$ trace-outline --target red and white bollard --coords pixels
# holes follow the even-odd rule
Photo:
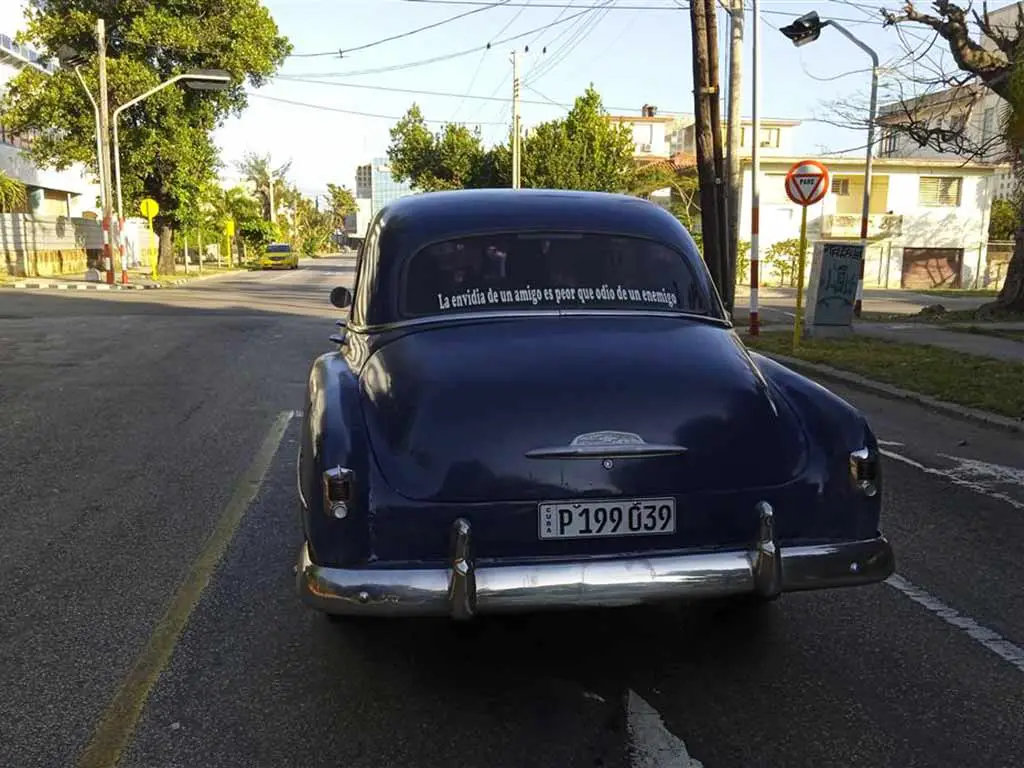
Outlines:
[[[759,207],[752,207],[751,232],[750,287],[749,312],[749,332],[751,336],[759,336],[759,330]]]
[[[103,247],[102,268],[105,273],[107,284],[114,284],[114,274],[112,260],[112,256],[110,232],[110,215],[105,213],[102,227],[103,237]]]
[[[121,266],[121,284],[128,284],[129,280],[125,256],[126,250],[124,240],[124,218],[120,216],[117,233],[118,237],[119,254]]]

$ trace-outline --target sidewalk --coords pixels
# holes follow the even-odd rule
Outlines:
[[[0,283],[0,287],[7,287],[17,289],[97,290],[101,291],[116,290],[148,290],[190,284],[199,280],[206,280],[227,275],[244,273],[246,269],[219,269],[206,267],[201,274],[196,267],[192,267],[187,275],[180,271],[173,276],[160,276],[155,282],[148,272],[129,270],[127,284],[122,284],[118,273],[115,284],[109,284],[102,280],[98,282],[84,280],[84,276],[71,276],[67,275],[47,277],[17,278],[5,283]]]
[[[935,346],[967,354],[1017,362],[1024,362],[1024,343],[1009,339],[955,330],[959,328],[967,329],[968,325],[939,326],[916,323],[856,323],[853,328],[856,334],[911,344]],[[986,328],[1000,328],[1006,330],[1024,330],[1024,323],[1010,323],[985,324]]]

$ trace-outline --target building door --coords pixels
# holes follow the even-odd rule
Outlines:
[[[963,249],[929,248],[904,248],[901,287],[907,289],[960,288]]]

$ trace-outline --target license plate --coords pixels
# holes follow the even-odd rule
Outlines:
[[[615,537],[637,535],[672,534],[676,529],[676,510],[674,498],[644,498],[640,499],[608,499],[556,502],[544,502],[539,505],[539,539]]]

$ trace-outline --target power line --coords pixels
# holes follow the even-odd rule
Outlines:
[[[601,9],[587,19],[574,34],[574,39],[567,42],[566,46],[555,53],[553,57],[541,63],[529,73],[528,82],[535,82],[550,72],[570,54],[600,23],[607,15],[610,10],[614,9],[616,0],[607,0]]]
[[[372,85],[360,83],[351,83],[310,79],[293,76],[280,76],[276,79],[289,82],[390,92],[429,96],[478,100],[509,103],[513,100],[509,97],[502,97],[494,95],[500,88],[503,82],[488,96],[466,94],[455,92]],[[532,87],[524,84],[524,89],[529,90],[541,97],[544,101],[521,99],[521,103],[540,105],[551,105],[569,109],[573,104],[566,102],[558,102],[549,98]],[[683,114],[689,114],[688,110],[658,110],[666,115]],[[627,111],[632,108],[626,107],[608,106],[605,108],[613,110]]]
[[[376,40],[361,45],[346,49],[340,49],[336,51],[302,54],[294,54],[295,57],[313,57],[335,55],[342,57],[346,54],[374,47],[383,44],[408,37],[415,34],[442,26],[469,16],[507,4],[511,0],[500,0],[487,4],[417,28]]]
[[[370,69],[342,72],[312,73],[301,73],[309,76],[318,77],[353,76],[375,74],[411,68],[449,60],[471,54],[480,51],[485,51],[495,46],[518,40],[550,28],[557,25],[566,23],[587,13],[588,9],[564,18],[518,34],[460,51],[441,55],[430,58]]]
[[[291,105],[357,116],[396,121],[401,120],[403,116],[388,115],[351,110],[324,105],[298,101],[247,91],[248,96]],[[503,125],[504,123],[483,122],[473,121],[472,125]],[[424,122],[431,123],[445,124],[447,121],[428,119],[424,118]]]
[[[470,93],[478,77],[485,59],[490,48],[487,48],[481,55],[469,84],[466,89],[466,96]],[[527,5],[522,6],[516,13],[493,37],[498,37],[506,32],[511,25],[515,23],[525,10],[530,0],[527,0]],[[465,102],[465,95],[457,105],[452,114],[452,120],[457,115]]]

